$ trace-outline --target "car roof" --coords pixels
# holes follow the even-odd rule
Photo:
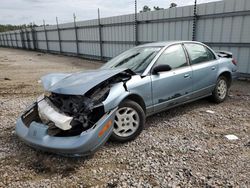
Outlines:
[[[188,43],[192,42],[193,43],[197,43],[202,44],[201,42],[195,41],[185,41],[177,40],[175,41],[164,41],[158,42],[148,43],[138,46],[139,47],[162,47],[167,46],[178,43]]]

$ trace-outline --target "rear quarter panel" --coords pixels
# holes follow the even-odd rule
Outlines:
[[[218,67],[217,79],[222,73],[226,72],[230,72],[230,73],[233,78],[236,74],[237,69],[237,65],[236,67],[232,62],[232,59],[230,58],[219,58],[218,61],[219,65],[218,63],[219,66]]]

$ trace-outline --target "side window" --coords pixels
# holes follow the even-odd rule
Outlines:
[[[188,52],[191,62],[192,66],[194,64],[196,64],[209,61],[216,59],[215,58],[214,54],[207,48],[202,45],[198,44],[194,44],[191,43],[183,45],[185,46]]]
[[[209,62],[211,60],[215,60],[216,59],[215,55],[211,52],[211,50],[205,47],[204,47],[206,50],[209,58]]]
[[[185,53],[182,46],[182,45],[177,44],[179,45],[174,45],[167,48],[161,55],[158,59],[156,63],[156,65],[162,64],[166,64],[170,66],[173,69],[185,66],[187,65],[187,61]]]

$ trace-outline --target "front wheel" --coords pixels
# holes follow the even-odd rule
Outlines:
[[[120,142],[122,143],[130,141],[134,139],[140,134],[143,129],[145,121],[145,114],[141,106],[137,103],[133,101],[129,100],[126,100],[120,104],[118,109],[116,113],[113,132],[110,138],[112,142],[113,141]]]
[[[222,102],[227,98],[228,94],[229,87],[228,80],[226,77],[222,76],[220,76],[217,81],[216,85],[212,94],[212,100],[217,103],[221,103]]]

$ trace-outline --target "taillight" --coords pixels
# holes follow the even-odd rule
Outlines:
[[[237,65],[237,62],[233,57],[232,62],[234,65]]]

